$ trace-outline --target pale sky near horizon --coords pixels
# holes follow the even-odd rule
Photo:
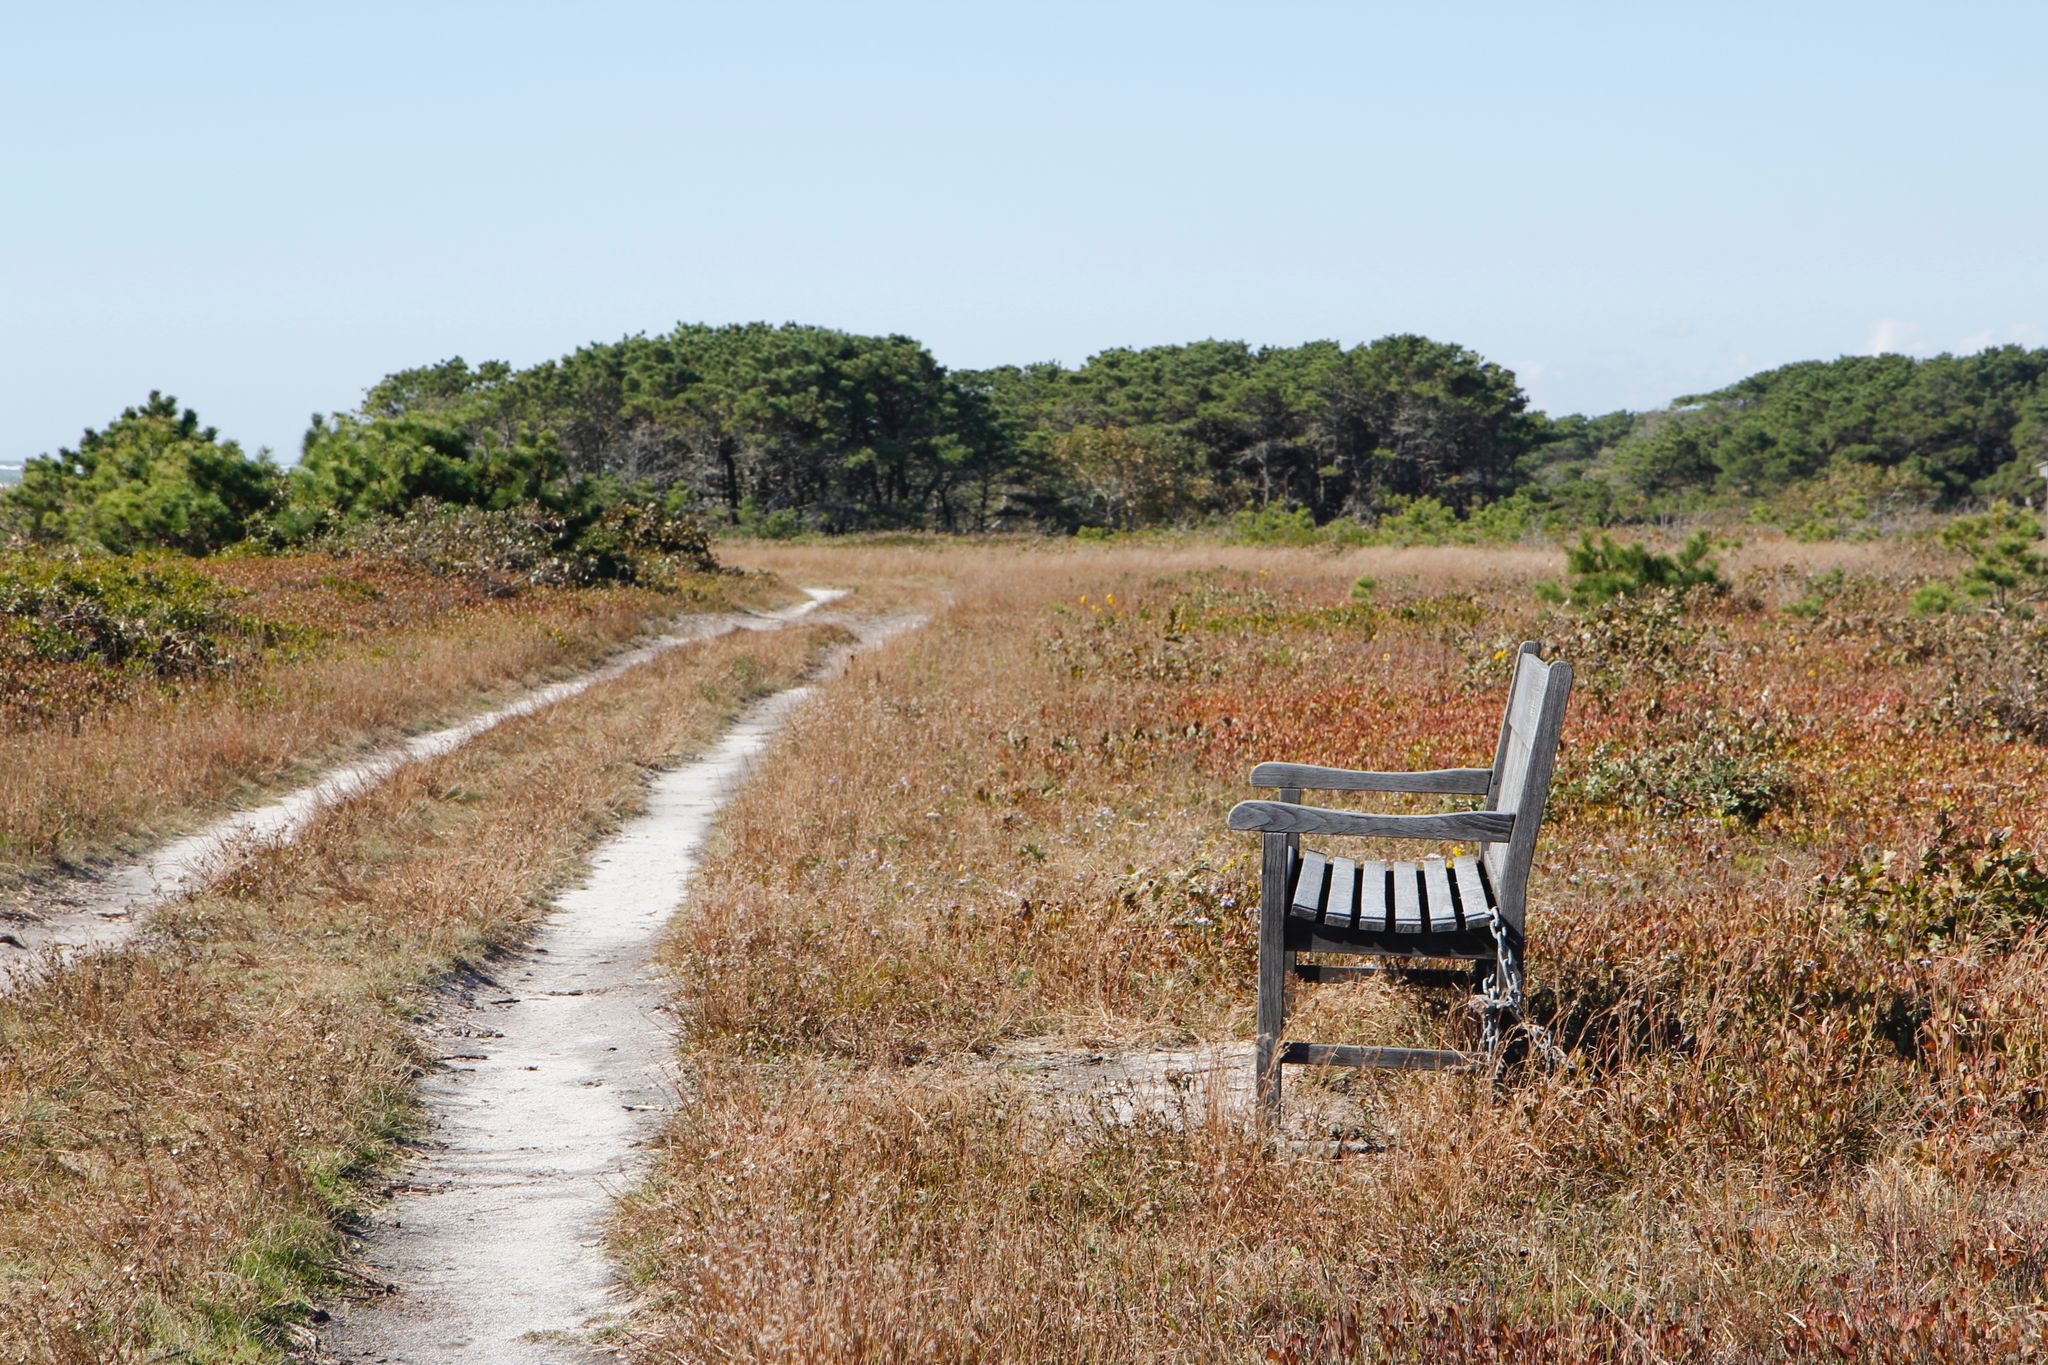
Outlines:
[[[388,4],[10,5],[0,30],[0,463],[55,449],[163,388],[234,439],[293,458],[310,412],[350,408],[384,372],[457,354],[531,364],[588,342],[690,321],[792,320],[920,338],[949,366],[1083,359],[1102,348],[1221,337],[1272,345],[1412,331],[1463,344],[1515,370],[1536,406],[1557,412],[1651,407],[1789,361],[1889,349],[1918,354],[2048,342],[2048,187],[2039,152],[2048,5],[2016,3],[1090,4]]]

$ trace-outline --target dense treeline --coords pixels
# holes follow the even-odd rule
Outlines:
[[[1512,372],[1456,345],[1400,334],[1347,349],[1329,341],[1268,349],[1221,341],[1105,351],[1070,369],[1053,363],[950,372],[913,338],[759,324],[691,326],[589,346],[526,369],[454,359],[391,374],[371,388],[357,412],[315,418],[292,471],[250,457],[159,395],[71,450],[32,460],[0,510],[12,538],[126,549],[156,545],[196,552],[242,539],[298,544],[429,503],[544,521],[560,547],[575,550],[599,524],[678,528],[686,514],[759,531],[1140,527],[1287,511],[1294,526],[1348,519],[1436,528],[1486,524],[1491,534],[1636,520],[1734,506],[1826,532],[1887,509],[2031,494],[2036,463],[2048,457],[2048,352],[2009,347],[1921,361],[1894,355],[1791,364],[1651,413],[1553,417],[1531,410]]]
[[[1375,518],[1427,498],[1457,513],[1513,494],[1564,523],[1595,525],[1765,499],[1822,481],[1828,507],[1948,503],[2031,491],[2034,464],[2048,455],[2048,352],[2005,347],[1962,358],[1854,357],[1786,366],[1652,413],[1553,417],[1531,410],[1512,372],[1458,346],[1402,334],[1348,349],[1329,342],[1266,349],[1222,341],[1104,351],[1074,368],[1045,364],[948,373],[916,342],[804,326],[693,326],[591,346],[524,371],[457,360],[392,375],[370,391],[363,414],[372,421],[430,419],[509,443],[532,431],[553,434],[572,468],[682,487],[726,522],[843,529],[910,526],[965,529],[1185,524],[1254,507],[1304,508],[1316,521]]]
[[[681,326],[668,334],[594,345],[527,370],[455,360],[392,375],[370,390],[363,413],[368,420],[445,422],[503,445],[535,431],[552,435],[572,469],[682,486],[730,523],[778,517],[832,530],[896,526],[972,530],[1019,524],[1123,526],[1187,521],[1243,506],[1277,502],[1308,507],[1316,516],[1370,515],[1390,497],[1430,493],[1458,507],[1513,486],[1516,461],[1546,429],[1508,371],[1461,348],[1403,335],[1347,350],[1330,343],[1258,350],[1227,341],[1103,352],[1075,370],[1048,364],[950,373],[909,337],[865,337],[815,327]]]
[[[1885,491],[1898,498],[1948,504],[1971,498],[2027,496],[2037,491],[2036,467],[2048,454],[2048,351],[2005,346],[1962,357],[1944,355],[1922,361],[1895,354],[1798,363],[1759,373],[1715,393],[1678,399],[1664,412],[1638,416],[1603,461],[1608,481],[1640,503],[1763,496],[1819,481]]]

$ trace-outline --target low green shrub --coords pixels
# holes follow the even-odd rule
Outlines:
[[[97,555],[0,553],[0,654],[59,663],[85,663],[163,677],[193,676],[221,670],[235,661],[235,640],[260,633],[260,627],[232,609],[236,595],[204,575],[171,562],[148,563]]]
[[[1790,772],[1776,757],[1781,743],[1772,726],[1758,719],[1720,716],[1700,719],[1680,737],[1647,746],[1611,741],[1601,744],[1561,788],[1562,800],[1591,806],[1641,810],[1660,817],[1707,816],[1754,824],[1796,794]]]
[[[797,509],[786,507],[764,509],[750,496],[742,500],[737,512],[737,521],[734,529],[740,534],[768,540],[791,540],[803,535],[808,528]]]
[[[692,514],[649,502],[616,502],[581,524],[532,502],[504,509],[444,505],[426,498],[400,516],[371,516],[321,537],[316,546],[341,556],[397,560],[442,576],[475,578],[507,591],[523,586],[566,586],[605,581],[658,582],[670,571],[707,572],[717,568],[706,530]]]
[[[252,459],[168,395],[152,392],[144,405],[128,408],[103,430],[86,430],[77,448],[27,460],[20,483],[4,492],[9,535],[31,543],[68,546],[114,554],[164,549],[201,555],[241,540],[277,501],[281,484],[279,472],[263,455]]]
[[[488,581],[502,587],[569,585],[585,578],[575,558],[557,549],[566,534],[565,520],[533,504],[498,510],[469,506],[442,505],[429,497],[400,515],[371,515],[321,537],[314,546],[338,556],[397,561],[446,577],[466,577]]]
[[[705,525],[688,511],[648,501],[629,501],[612,504],[573,537],[572,552],[586,574],[604,580],[650,582],[660,579],[670,568],[690,572],[710,572],[718,568]]]
[[[1304,507],[1286,507],[1279,504],[1268,504],[1262,507],[1240,509],[1231,519],[1229,539],[1232,543],[1252,545],[1285,545],[1306,546],[1324,543],[1323,530],[1318,527],[1310,510]]]
[[[1575,662],[1578,685],[1602,700],[1625,701],[1650,718],[1661,714],[1667,694],[1700,671],[1707,661],[1707,631],[1688,608],[1688,594],[1666,591],[1609,598],[1576,613],[1561,614],[1546,624],[1545,635],[1557,644],[1559,654]]]
[[[1696,532],[1678,551],[1668,554],[1657,552],[1640,543],[1623,543],[1604,533],[1596,543],[1590,535],[1583,536],[1579,545],[1567,549],[1568,586],[1547,585],[1541,594],[1551,601],[1567,601],[1576,606],[1591,606],[1622,596],[1658,591],[1681,592],[1699,587],[1718,592],[1727,587],[1712,556],[1717,543],[1708,531]]]
[[[2032,513],[2000,501],[1983,514],[1956,518],[1940,531],[1941,544],[1971,556],[1971,560],[1952,581],[1926,584],[1912,594],[1911,606],[1917,613],[1932,614],[1971,605],[1990,612],[2030,612],[2032,603],[2048,596],[2048,557],[2041,552],[2041,526]]]

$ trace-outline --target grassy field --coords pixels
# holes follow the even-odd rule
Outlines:
[[[188,826],[226,801],[306,775],[310,768],[375,740],[427,726],[513,689],[570,672],[683,611],[714,610],[774,596],[770,586],[731,576],[683,576],[667,588],[543,588],[431,573],[401,564],[312,554],[185,561],[92,559],[0,554],[0,892],[57,863],[78,864]]]
[[[1543,607],[1532,590],[1562,559],[1540,550],[1291,551],[1208,548],[747,547],[731,557],[791,577],[942,596],[934,621],[829,685],[727,815],[721,845],[670,941],[687,1097],[647,1184],[621,1203],[614,1241],[645,1299],[633,1356],[646,1361],[2002,1360],[2044,1350],[2048,913],[2039,637],[2011,623],[1907,615],[1911,584],[1946,565],[1896,544],[1752,547],[1730,558],[1728,594],[1579,613]],[[1383,1141],[1383,1153],[1332,1159],[1305,1145],[1271,1151],[1198,1079],[1177,1108],[1119,1109],[1090,1081],[1164,1050],[1250,1035],[1256,840],[1222,829],[1252,762],[1279,757],[1361,767],[1487,763],[1514,643],[1544,638],[1580,672],[1531,898],[1532,1011],[1566,1049],[1569,1066],[1525,1077],[1499,1102],[1466,1077],[1328,1074],[1295,1082],[1296,1116]],[[1298,1033],[1328,1041],[1470,1043],[1469,1012],[1393,985],[1304,986]]]

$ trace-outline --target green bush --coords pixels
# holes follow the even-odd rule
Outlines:
[[[1597,543],[1587,534],[1578,546],[1567,549],[1568,588],[1550,585],[1544,595],[1554,601],[1567,601],[1576,606],[1592,606],[1619,597],[1654,591],[1680,593],[1697,587],[1719,592],[1726,587],[1712,554],[1716,543],[1707,531],[1699,531],[1674,554],[1658,553],[1641,544],[1618,542],[1605,533]]]
[[[505,509],[443,505],[426,498],[400,515],[367,516],[320,538],[315,546],[336,555],[402,562],[441,576],[474,578],[502,586],[559,586],[577,583],[588,577],[573,557],[557,549],[567,530],[563,519],[534,504]]]
[[[1822,904],[1842,909],[1853,924],[1877,935],[1896,952],[1919,953],[1970,941],[1995,951],[2027,932],[2048,924],[2048,871],[2005,831],[1963,832],[1943,812],[1938,818],[1933,838],[1918,859],[1907,862],[1890,853],[1854,860],[1833,875],[1817,879],[1814,896]]]
[[[1377,543],[1399,545],[1440,545],[1463,542],[1470,539],[1470,529],[1452,508],[1431,496],[1424,495],[1412,498],[1393,498],[1386,503],[1387,508],[1373,525],[1373,538]]]
[[[1394,545],[1504,544],[1523,541],[1555,520],[1524,490],[1510,496],[1474,505],[1462,516],[1450,506],[1431,496],[1390,498],[1371,532],[1372,543]]]
[[[1958,517],[1941,530],[1940,541],[1945,546],[1971,556],[1971,561],[1951,582],[1927,584],[1912,594],[1912,609],[1923,614],[1955,609],[1967,602],[1990,612],[2027,611],[2032,602],[2048,595],[2048,558],[2040,552],[2041,526],[2029,512],[2001,501],[1981,515]]]
[[[1313,545],[1321,542],[1322,536],[1311,511],[1305,507],[1286,507],[1279,504],[1268,504],[1262,507],[1241,509],[1232,516],[1229,539],[1234,543],[1253,545]]]
[[[1713,724],[1695,724],[1684,737],[1649,746],[1611,741],[1601,744],[1563,788],[1563,799],[1592,805],[1642,809],[1662,817],[1705,815],[1753,824],[1795,794],[1790,773],[1777,759],[1778,738],[1764,722],[1719,717]]]
[[[247,458],[234,441],[221,441],[213,428],[201,426],[193,409],[179,410],[175,399],[153,391],[145,405],[127,409],[103,431],[86,430],[78,448],[27,460],[20,484],[4,494],[14,532],[33,543],[69,545],[118,554],[158,548],[200,555],[239,541],[280,496],[280,474],[265,458]]]
[[[717,568],[706,528],[692,513],[650,501],[621,501],[613,503],[573,537],[572,554],[593,577],[624,581],[651,581],[671,567],[690,572],[710,572]]]
[[[580,485],[570,479],[552,440],[529,436],[489,446],[464,430],[429,420],[407,419],[367,421],[345,415],[324,418],[316,415],[304,441],[301,460],[289,476],[290,497],[275,521],[281,538],[288,542],[374,517],[402,516],[420,502],[503,510],[526,504],[543,505],[556,512],[568,512],[579,499]]]
[[[325,535],[315,544],[337,555],[397,560],[443,576],[476,578],[500,587],[576,585],[602,581],[660,582],[671,569],[704,573],[717,568],[704,527],[692,514],[649,501],[620,500],[582,519],[573,520],[533,502],[503,509],[442,505],[429,497],[398,516],[369,516]]]
[[[1668,591],[1613,597],[1548,624],[1545,633],[1557,643],[1560,653],[1576,663],[1578,684],[1594,696],[1626,705],[1651,719],[1663,714],[1667,697],[1686,680],[1697,676],[1708,663],[1707,632],[1687,610],[1686,596]],[[1513,642],[1499,641],[1504,650]]]
[[[801,516],[794,508],[784,507],[764,510],[751,496],[741,500],[734,528],[741,534],[771,540],[790,540],[801,536],[807,528]]]

